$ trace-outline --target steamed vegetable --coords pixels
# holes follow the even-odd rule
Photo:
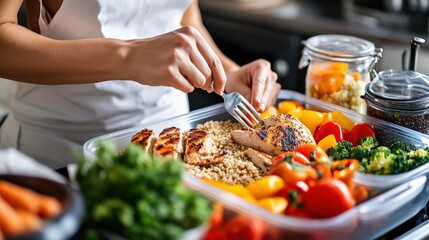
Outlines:
[[[353,147],[351,142],[345,141],[340,142],[335,146],[330,148],[326,151],[332,160],[338,160],[352,158],[360,161],[359,172],[382,175],[396,174],[406,172],[418,167],[428,162],[429,162],[429,147],[417,149],[412,145],[408,143],[400,141],[395,142],[390,146],[380,146],[379,142],[373,137],[368,136],[361,138],[357,146]]]
[[[116,152],[112,144],[108,143],[101,143],[95,161],[82,159],[78,163],[78,169],[76,177],[85,200],[89,225],[113,232],[128,239],[178,239],[185,230],[202,224],[209,216],[211,209],[208,201],[197,193],[189,190],[181,184],[181,179],[184,169],[181,162],[173,159],[161,160],[154,159],[151,155],[146,153],[142,148],[136,145],[130,145],[120,153]]]

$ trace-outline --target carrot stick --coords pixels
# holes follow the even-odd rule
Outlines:
[[[22,224],[25,230],[28,231],[38,230],[41,229],[43,222],[41,218],[40,218],[36,215],[32,213],[21,210],[17,211],[17,212],[21,219]]]
[[[17,185],[0,179],[0,196],[16,209],[20,209],[31,212],[37,214],[39,211],[39,203],[38,198],[35,192],[31,190]]]
[[[40,216],[44,218],[51,218],[57,215],[61,212],[62,207],[60,202],[56,199],[52,197],[40,195],[39,197],[38,195],[39,201],[39,207],[40,205],[39,212],[39,216]]]
[[[4,234],[9,235],[18,234],[24,231],[25,230],[23,227],[22,223],[21,218],[15,209],[3,199],[1,197],[0,200],[0,228]]]

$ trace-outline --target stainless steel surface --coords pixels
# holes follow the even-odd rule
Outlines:
[[[256,125],[261,125],[262,121],[257,112],[253,107],[243,96],[236,92],[227,94],[223,92],[222,96],[224,100],[225,108],[229,114],[230,114],[239,122],[244,126],[250,128],[255,128]]]

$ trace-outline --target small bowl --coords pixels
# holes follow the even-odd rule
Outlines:
[[[6,236],[6,239],[11,240],[61,240],[69,239],[78,232],[84,216],[84,203],[81,194],[75,189],[68,185],[43,178],[30,176],[10,174],[0,174],[0,179],[7,181],[32,190],[38,193],[53,197],[59,200],[62,206],[62,211],[58,216],[44,220],[42,228],[36,231],[30,231],[21,235]]]

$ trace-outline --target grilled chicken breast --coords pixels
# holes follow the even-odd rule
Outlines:
[[[189,164],[200,165],[207,165],[217,163],[223,161],[223,154],[218,153],[215,144],[207,132],[202,130],[192,129],[188,132],[185,143],[185,148],[184,161]]]
[[[249,148],[245,151],[245,155],[253,162],[255,166],[259,168],[265,172],[268,172],[270,168],[272,161],[273,156],[270,155],[256,150],[251,148]]]
[[[156,158],[172,158],[176,159],[181,157],[183,153],[183,135],[178,127],[170,127],[165,129],[159,134],[158,138],[154,144],[153,149],[153,156]]]
[[[146,152],[151,153],[152,153],[153,146],[155,141],[156,141],[156,137],[153,131],[153,130],[145,128],[139,132],[134,135],[133,136],[131,140],[132,143],[140,145]]]
[[[241,130],[235,130],[231,132],[232,139],[238,143],[243,145],[271,155],[278,155],[282,152],[287,151],[293,151],[298,146],[302,144],[309,143],[315,144],[314,139],[309,129],[296,118],[289,114],[279,114],[263,120],[264,124],[265,125],[255,129]]]

